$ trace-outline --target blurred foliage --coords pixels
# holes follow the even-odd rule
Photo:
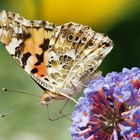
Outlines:
[[[92,26],[94,30],[100,32],[105,32],[113,40],[115,45],[113,50],[107,57],[102,64],[100,68],[103,72],[103,74],[113,71],[120,71],[124,67],[130,68],[135,66],[140,67],[139,57],[140,55],[140,32],[139,34],[140,26],[140,0],[26,0],[22,1],[14,0],[0,0],[0,10],[4,10],[2,9],[18,12],[23,16],[29,19],[38,19],[47,20],[54,23],[58,25],[71,21],[87,25]],[[22,94],[7,94],[0,94],[0,112],[6,112],[11,110],[16,107],[25,105],[31,103],[8,116],[6,118],[0,119],[0,140],[56,140],[70,140],[71,138],[68,131],[68,127],[70,126],[71,122],[63,118],[57,121],[52,122],[48,121],[46,107],[41,106],[37,104],[39,99],[39,98],[34,97]],[[42,91],[22,69],[17,64],[5,50],[1,44],[0,51],[0,87],[6,87],[15,90],[26,91],[31,92],[35,94],[41,95]],[[51,116],[56,117],[59,115],[56,113],[63,104],[58,102],[50,106],[50,112]],[[67,105],[66,112],[71,112],[73,107],[73,102],[72,105]]]

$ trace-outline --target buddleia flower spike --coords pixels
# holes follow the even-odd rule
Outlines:
[[[102,77],[98,80],[92,80],[86,89],[85,88],[84,94],[85,96],[80,98],[78,102],[80,102],[76,106],[72,116],[73,124],[70,130],[73,140],[140,140],[140,68],[133,68],[130,70],[125,68],[119,73],[115,72],[109,73],[106,77]]]

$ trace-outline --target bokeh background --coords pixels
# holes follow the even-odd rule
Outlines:
[[[114,48],[101,65],[100,70],[102,70],[104,75],[112,71],[121,71],[125,67],[130,68],[135,66],[140,67],[140,0],[26,0],[22,1],[16,0],[0,0],[0,10],[8,10],[20,13],[23,16],[28,19],[47,20],[54,23],[58,25],[71,21],[91,26],[94,30],[98,32],[102,32],[108,35],[114,42]],[[70,121],[64,118],[53,122],[48,121],[46,107],[42,106],[38,103],[38,97],[31,96],[17,93],[0,93],[0,112],[4,113],[18,109],[4,118],[0,118],[0,140],[67,140],[71,140],[71,138],[68,129],[72,123]],[[25,72],[17,64],[6,51],[0,43],[0,88],[5,87],[10,89],[22,91],[27,91],[39,95],[43,92]],[[56,103],[50,106],[50,115],[55,118],[59,116],[58,111],[64,103]],[[73,103],[70,103],[65,110],[70,113],[73,109]]]

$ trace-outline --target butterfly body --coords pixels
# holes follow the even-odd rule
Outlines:
[[[69,98],[75,95],[82,88],[82,84],[86,84],[90,81],[98,67],[107,54],[111,51],[112,47],[112,41],[106,36],[102,34],[94,32],[90,27],[77,24],[72,22],[64,24],[60,26],[55,25],[46,21],[27,20],[18,14],[11,12],[2,11],[0,14],[0,40],[4,45],[6,49],[11,55],[12,57],[16,59],[21,66],[34,80],[34,81],[44,89],[44,94],[41,98],[41,103],[44,104],[48,103],[49,100],[59,100]]]

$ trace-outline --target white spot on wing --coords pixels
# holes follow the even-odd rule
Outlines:
[[[6,46],[7,51],[11,54],[14,55],[15,53],[15,48],[19,46],[22,42],[22,40],[18,40],[17,38],[12,38],[11,43],[10,41],[9,45]]]
[[[27,64],[25,67],[25,71],[30,74],[30,72],[33,66],[36,61],[36,58],[34,56],[30,56],[28,59]]]

